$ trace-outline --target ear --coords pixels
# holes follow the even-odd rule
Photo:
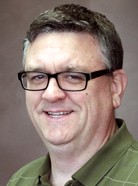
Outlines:
[[[115,109],[119,107],[121,104],[121,100],[127,85],[127,77],[123,69],[118,69],[120,70],[115,70],[113,73],[112,81],[111,92],[112,90],[112,95],[113,105]]]

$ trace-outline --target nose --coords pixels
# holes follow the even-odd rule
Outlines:
[[[66,94],[62,89],[60,89],[55,78],[51,78],[49,81],[49,84],[46,90],[44,90],[44,92],[42,94],[42,98],[48,101],[49,102],[55,102],[59,100],[64,99]]]

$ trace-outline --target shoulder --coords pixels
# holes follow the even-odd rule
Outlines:
[[[40,170],[41,172],[41,167],[42,167],[45,161],[46,157],[42,157],[40,158],[35,160],[27,164],[16,172],[11,178],[8,183],[7,186],[11,186],[22,185],[29,182],[30,184],[35,182],[35,181],[39,175]]]
[[[124,153],[120,159],[114,165],[109,172],[105,175],[104,180],[104,184],[107,185],[116,185],[120,186],[124,185],[128,185],[132,186],[133,185],[137,185],[138,181],[138,142],[134,141],[133,141],[131,145],[129,147]]]
[[[125,168],[126,171],[128,169],[130,172],[130,169],[133,169],[133,174],[136,174],[137,176],[138,170],[138,143],[137,141],[133,141],[133,142],[126,152],[125,153],[121,159],[120,164],[120,165]]]
[[[128,151],[128,158],[130,156],[131,161],[133,157],[134,160],[135,158],[135,160],[138,164],[138,141],[134,141]]]
[[[138,141],[134,141],[133,145],[132,143],[132,148],[137,151],[138,151]]]

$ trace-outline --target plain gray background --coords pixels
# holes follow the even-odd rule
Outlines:
[[[106,15],[115,25],[122,39],[125,53],[124,54],[124,66],[129,78],[129,83],[121,107],[117,112],[117,116],[125,119],[128,127],[137,140],[138,138],[138,122],[137,124],[138,116],[138,76],[137,72],[138,68],[138,0],[89,0],[91,1],[83,0],[75,0],[71,1],[67,0],[26,0],[22,1],[18,0],[1,0],[0,5],[0,78],[0,186],[4,186],[13,173],[22,166],[32,160],[45,154],[47,151],[32,125],[28,117],[25,106],[24,93],[17,79],[17,72],[23,69],[21,64],[22,58],[22,42],[29,24],[39,13],[56,5],[66,3],[70,3],[72,2],[84,5],[96,11],[98,11]]]

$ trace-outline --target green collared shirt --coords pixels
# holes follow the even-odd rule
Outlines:
[[[72,176],[72,180],[69,180],[64,186],[138,186],[138,142],[136,142],[128,131],[124,122],[118,119],[117,122],[120,127],[116,134],[89,160],[85,165]],[[10,180],[7,186],[51,186],[48,180],[50,173],[50,159],[48,154],[47,156],[34,161],[32,163],[28,164],[17,172]]]

